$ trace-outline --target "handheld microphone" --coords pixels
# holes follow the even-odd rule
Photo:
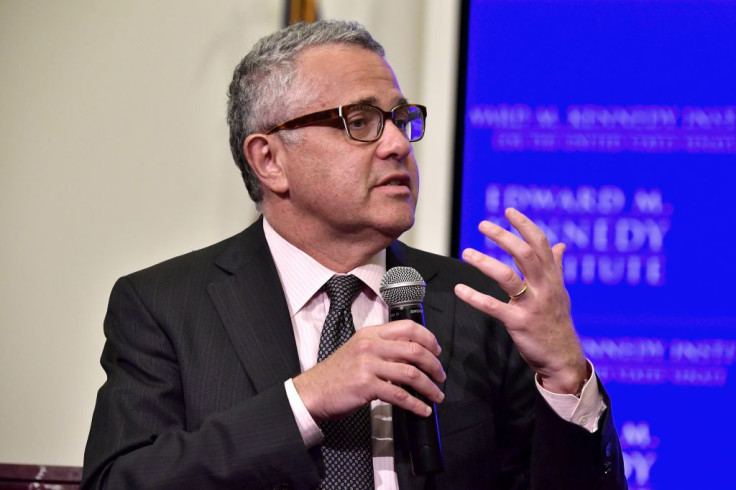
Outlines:
[[[394,267],[385,273],[382,279],[380,290],[381,296],[389,308],[389,321],[409,319],[424,326],[424,317],[422,303],[425,295],[426,285],[422,277],[415,269],[408,267]],[[421,417],[409,411],[405,411],[405,416],[409,439],[412,470],[415,475],[422,475],[443,472],[444,465],[436,412],[436,406],[414,390],[407,387],[409,393],[421,400],[432,408],[432,413],[427,417]]]

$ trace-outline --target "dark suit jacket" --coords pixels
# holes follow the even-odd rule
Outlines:
[[[283,291],[259,220],[242,233],[210,247],[171,260],[120,279],[112,291],[105,323],[106,344],[100,361],[109,377],[99,392],[85,454],[83,488],[167,489],[262,488],[314,488],[318,483],[321,463],[318,450],[305,448],[286,397],[283,381],[300,373],[296,345]],[[517,352],[503,326],[456,299],[452,288],[460,281],[503,298],[504,294],[497,285],[471,267],[456,260],[425,253],[396,242],[387,251],[387,266],[406,265],[416,268],[427,282],[424,318],[444,349],[440,357],[448,377],[443,387],[447,399],[437,407],[446,467],[445,472],[435,477],[412,477],[401,410],[394,410],[396,467],[401,489],[539,488],[550,489],[625,488],[620,450],[609,409],[601,419],[599,432],[593,434],[559,419],[537,393],[531,373]]]

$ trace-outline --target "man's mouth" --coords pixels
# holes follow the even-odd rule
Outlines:
[[[411,179],[409,175],[394,174],[388,177],[379,183],[379,186],[400,187],[405,187],[409,188],[411,183]]]

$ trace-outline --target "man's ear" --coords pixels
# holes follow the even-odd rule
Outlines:
[[[263,186],[264,186],[274,193],[279,194],[285,193],[288,189],[288,180],[281,161],[282,155],[280,151],[283,147],[273,138],[263,134],[251,134],[244,140],[243,150],[247,160]]]

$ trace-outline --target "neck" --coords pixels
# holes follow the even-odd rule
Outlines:
[[[290,220],[275,213],[269,213],[264,207],[264,215],[276,232],[289,242],[304,252],[325,267],[338,273],[346,273],[366,263],[380,251],[389,246],[397,237],[384,234],[375,229],[345,230],[333,229],[300,220]]]

